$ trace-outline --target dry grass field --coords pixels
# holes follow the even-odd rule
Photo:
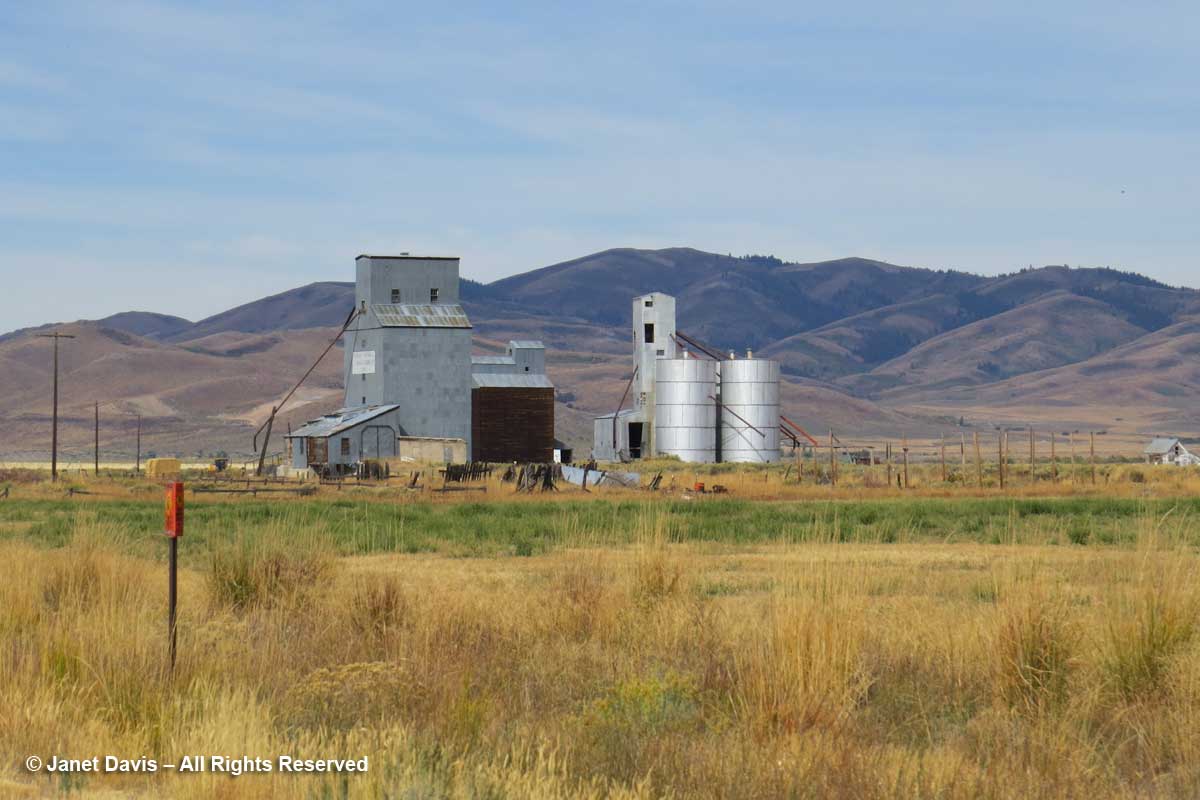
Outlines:
[[[183,551],[178,665],[172,676],[165,664],[165,572],[157,487],[125,481],[82,483],[82,497],[41,482],[11,483],[12,497],[0,502],[0,688],[0,796],[492,798],[645,797],[763,798],[1192,797],[1200,794],[1200,572],[1196,479],[1183,471],[1112,466],[1102,483],[1046,481],[1008,495],[932,480],[905,494],[850,469],[839,486],[784,484],[780,470],[675,476],[680,487],[697,478],[729,485],[729,499],[623,491],[519,499],[495,481],[485,494],[403,496],[381,487],[325,488],[315,497],[195,499]],[[161,764],[200,754],[256,758],[370,758],[367,774],[72,774],[28,773],[28,756],[149,758]]]

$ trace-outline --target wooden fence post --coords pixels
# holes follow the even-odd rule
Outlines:
[[[1005,432],[1002,431],[998,437],[998,451],[999,473],[999,484],[1002,491],[1005,489]]]
[[[1030,483],[1036,483],[1036,456],[1035,433],[1032,424],[1029,431],[1030,459]]]
[[[1093,430],[1090,434],[1090,454],[1091,476],[1091,482],[1094,487],[1097,481],[1096,464],[1095,439],[1095,433]]]
[[[1071,463],[1071,483],[1077,483],[1077,459],[1073,433],[1068,434]]]
[[[834,432],[830,430],[829,446],[830,450],[830,465],[831,485],[836,488],[837,480],[837,469]]]
[[[943,434],[941,438],[940,458],[941,462],[941,479],[944,484],[947,480],[946,453],[946,448],[945,435]]]
[[[983,473],[979,435],[978,431],[974,431],[973,436],[977,477],[977,484],[979,489],[983,489]]]
[[[1051,453],[1052,481],[1057,484],[1058,481],[1058,469],[1056,447],[1056,435],[1052,430],[1050,441]]]

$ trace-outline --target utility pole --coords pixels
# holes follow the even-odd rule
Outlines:
[[[59,339],[75,339],[76,336],[56,332],[51,334],[40,334],[37,338],[49,338],[53,340],[53,377],[52,400],[52,435],[51,460],[52,482],[57,480],[58,415],[59,375]]]
[[[1029,431],[1030,472],[1030,483],[1036,483],[1036,455],[1035,434],[1033,426],[1031,424]]]

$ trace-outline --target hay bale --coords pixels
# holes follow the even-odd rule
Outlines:
[[[146,476],[152,479],[160,478],[177,477],[181,471],[181,461],[176,458],[151,458],[146,463]]]

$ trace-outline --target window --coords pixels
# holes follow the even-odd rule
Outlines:
[[[439,298],[439,288],[430,288],[430,303],[436,303]]]
[[[367,376],[364,372],[361,376],[363,382],[365,382],[367,380]]]
[[[361,399],[361,404],[365,406],[366,404],[366,399],[364,395]]]
[[[391,303],[396,304],[400,303],[400,289],[393,288],[391,291]]]
[[[655,352],[657,356],[665,356],[665,350],[663,349],[659,349]]]
[[[349,456],[350,454],[351,440],[347,437],[342,437],[340,441],[340,451],[342,456]]]
[[[649,344],[654,343],[654,324],[650,323],[646,323],[644,326],[644,343]]]
[[[525,366],[524,369],[525,372],[529,372],[531,367]]]
[[[648,308],[653,307],[653,301],[651,300],[647,300],[645,301],[644,302],[644,307]]]

